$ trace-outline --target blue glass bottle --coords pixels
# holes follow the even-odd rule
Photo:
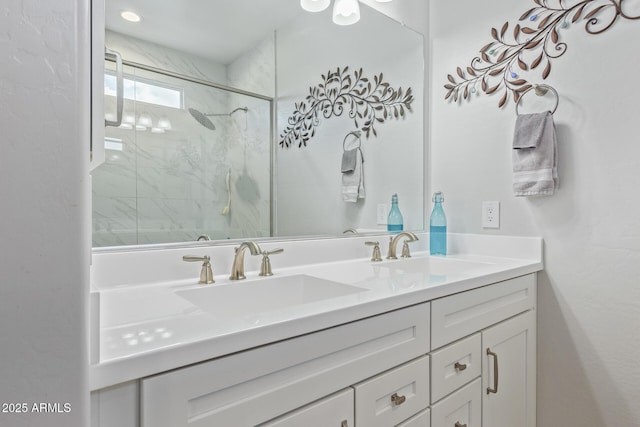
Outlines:
[[[396,193],[392,195],[391,207],[390,211],[388,215],[387,226],[387,230],[395,234],[403,231],[403,218],[398,206],[398,197]]]
[[[430,217],[430,255],[446,255],[447,251],[446,221],[446,217],[442,205],[444,197],[442,192],[436,192],[433,196],[434,207]]]

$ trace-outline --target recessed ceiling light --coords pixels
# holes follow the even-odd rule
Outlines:
[[[141,17],[136,13],[132,11],[128,11],[126,10],[121,12],[121,17],[127,21],[132,22],[139,22],[141,21]]]

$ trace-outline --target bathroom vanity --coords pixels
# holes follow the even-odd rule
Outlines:
[[[286,251],[274,263],[275,277],[257,278],[257,257],[247,258],[247,280],[230,282],[220,273],[213,285],[197,285],[197,270],[189,268],[195,277],[124,286],[125,277],[111,278],[105,273],[124,260],[140,266],[157,257],[181,257],[186,249],[118,254],[94,254],[94,300],[101,313],[95,317],[96,361],[91,370],[93,427],[260,426],[416,427],[535,426],[536,306],[536,272],[541,270],[541,239],[451,235],[452,256],[431,258],[423,252],[427,236],[422,234],[411,258],[371,262],[363,238],[280,243]],[[222,264],[229,264],[229,246],[204,249]],[[320,262],[305,263],[308,254]],[[131,281],[136,279],[135,269],[129,267]],[[229,270],[214,264],[214,272]],[[159,260],[159,270],[169,263]],[[214,299],[227,297],[220,305]]]

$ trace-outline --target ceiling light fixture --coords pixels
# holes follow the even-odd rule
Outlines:
[[[359,4],[358,0],[335,0],[333,11],[333,22],[338,25],[350,25],[354,24],[359,21],[360,17],[360,11]]]
[[[141,16],[136,13],[132,11],[124,10],[120,14],[123,19],[130,22],[136,23],[141,21]]]
[[[338,25],[352,25],[359,21],[360,17],[360,13],[359,0],[335,0],[332,14],[334,23]],[[300,4],[303,9],[310,12],[320,12],[328,8],[332,0],[300,0]],[[393,0],[375,0],[376,2],[383,3],[389,2]]]
[[[138,118],[138,120],[137,125],[145,127],[145,128],[152,127],[153,125],[152,119],[150,115],[146,113],[142,113]]]
[[[310,12],[319,12],[324,10],[328,8],[330,4],[331,0],[300,0],[300,4],[303,9]]]

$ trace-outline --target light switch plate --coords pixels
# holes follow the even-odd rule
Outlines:
[[[380,225],[385,225],[387,224],[388,212],[388,205],[386,204],[378,204],[377,207],[377,224]]]

